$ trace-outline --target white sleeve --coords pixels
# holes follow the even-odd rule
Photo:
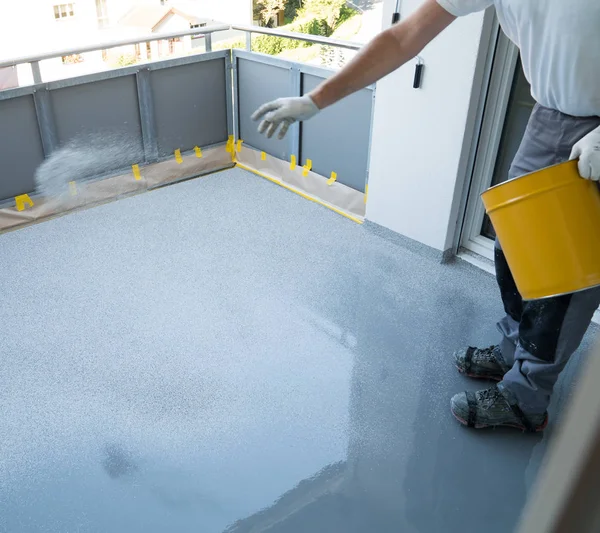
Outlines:
[[[470,14],[475,12],[484,10],[494,4],[494,0],[437,0],[438,4],[451,14],[458,17]]]

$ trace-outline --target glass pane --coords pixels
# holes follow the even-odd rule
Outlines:
[[[519,57],[508,106],[496,163],[491,183],[492,186],[506,181],[512,161],[518,149],[535,102],[530,93],[530,86],[524,75],[520,58]],[[489,218],[486,214],[481,231],[482,235],[495,240],[495,232]]]

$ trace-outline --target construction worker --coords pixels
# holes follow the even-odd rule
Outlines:
[[[422,6],[403,21],[376,36],[350,63],[306,96],[293,98],[283,98],[264,105],[254,113],[253,118],[260,121],[259,131],[270,137],[276,133],[282,139],[292,123],[308,119],[345,97],[379,80],[419,54],[424,47],[458,17],[494,6],[504,32],[520,49],[525,76],[531,84],[532,95],[537,102],[508,176],[514,178],[550,165],[577,158],[580,177],[599,181],[600,175],[600,2],[596,0],[547,0],[540,5],[539,0],[425,0]],[[470,347],[456,352],[454,358],[459,371],[471,377],[498,381],[496,385],[483,390],[458,394],[451,399],[451,411],[461,423],[476,428],[508,426],[531,431],[542,431],[548,422],[547,409],[555,382],[570,357],[579,345],[600,303],[600,288],[536,301],[522,301],[499,242],[495,244],[496,273],[506,314],[498,324],[502,336],[499,345],[484,349]]]

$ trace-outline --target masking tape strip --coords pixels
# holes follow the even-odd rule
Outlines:
[[[194,147],[195,153],[197,158],[202,158],[203,156],[201,148],[197,146]]]
[[[15,197],[15,201],[16,207],[19,212],[25,210],[27,204],[28,206],[29,207],[33,207],[34,203],[31,199],[28,194],[24,194]]]
[[[368,195],[368,183],[365,187],[364,201],[365,205],[367,203]]]
[[[334,184],[336,182],[337,178],[337,173],[335,172],[331,172],[331,176],[329,180],[327,181],[327,185],[330,186]]]
[[[180,149],[176,149],[174,153],[176,161],[179,164],[183,163],[183,160],[181,155],[181,151]]]
[[[297,165],[296,157],[295,155],[291,155],[290,164],[290,170],[295,170]]]
[[[138,164],[134,164],[136,165],[132,165],[133,174],[136,181],[137,179],[137,181],[141,180],[141,175],[140,168]]]
[[[70,181],[69,183],[69,187],[71,196],[76,196],[77,194],[77,189],[76,182],[74,181]]]
[[[132,165],[117,175],[103,179],[82,183],[76,177],[78,197],[69,196],[69,179],[64,183],[63,192],[68,200],[63,202],[58,198],[42,198],[38,199],[34,196],[16,199],[17,195],[11,196],[4,207],[0,209],[0,235],[10,231],[30,226],[79,209],[87,209],[97,205],[123,197],[128,197],[142,193],[148,188],[153,189],[190,179],[195,176],[203,176],[231,169],[232,165],[221,144],[215,147],[205,148],[203,160],[187,160],[188,165],[176,165],[170,155],[165,162],[146,165],[139,163],[140,169],[143,167],[142,180],[148,179],[148,187],[140,188],[140,183],[133,183]],[[23,208],[23,212],[17,212],[17,203]],[[82,196],[85,201],[81,201]]]
[[[365,222],[357,217],[351,215],[331,205],[290,186],[279,180],[238,162],[236,166],[264,178],[306,199],[331,210],[344,217],[349,219],[358,224],[362,224]]]
[[[267,156],[266,152],[262,151],[261,154],[261,160],[264,161],[266,160]]]

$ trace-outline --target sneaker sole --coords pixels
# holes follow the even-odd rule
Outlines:
[[[498,376],[494,375],[487,375],[485,376],[476,374],[468,373],[466,372],[457,365],[455,365],[459,373],[473,379],[489,380],[493,381],[498,382],[502,381],[503,377]]]
[[[524,426],[517,424],[498,424],[494,425],[480,424],[475,424],[474,428],[477,429],[493,428],[498,427],[508,427],[526,431],[526,429]],[[535,432],[541,432],[545,430],[548,424],[548,417],[546,417],[544,423],[536,428]],[[468,427],[468,422],[457,415],[451,410],[452,415],[463,425]]]

